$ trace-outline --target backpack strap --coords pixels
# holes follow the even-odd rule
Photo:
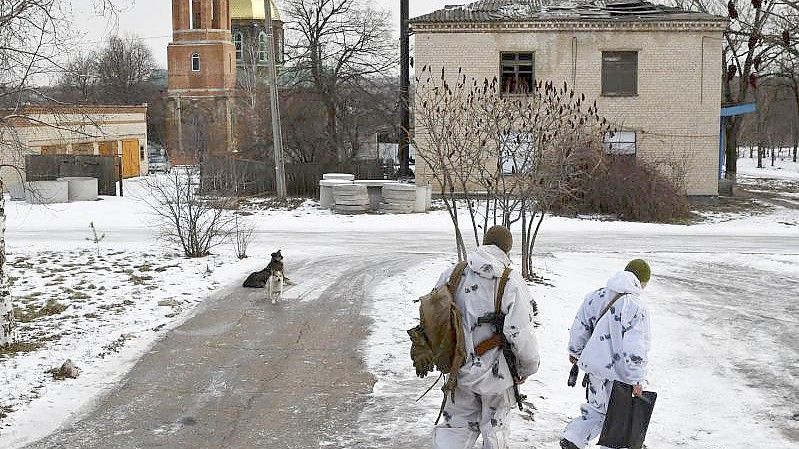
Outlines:
[[[453,297],[462,277],[464,271],[468,264],[466,261],[460,261],[455,267],[447,283],[449,289]]]

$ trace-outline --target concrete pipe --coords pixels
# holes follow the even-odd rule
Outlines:
[[[68,181],[68,196],[70,202],[77,201],[96,201],[98,198],[99,187],[98,189],[98,179],[89,177],[66,177],[62,178],[57,178],[58,181]]]
[[[335,204],[333,194],[333,188],[338,185],[351,184],[351,181],[341,180],[319,180],[320,192],[320,207],[324,209],[332,209]]]
[[[26,199],[29,204],[56,204],[69,202],[69,183],[66,181],[57,181],[32,181],[26,183]]]
[[[355,175],[351,174],[335,173],[326,173],[328,174],[323,174],[323,180],[333,180],[354,181],[355,179]]]
[[[367,187],[362,185],[348,184],[341,184],[333,187],[333,194],[335,205],[335,212],[348,214],[355,213],[364,213],[369,210],[370,202]]]

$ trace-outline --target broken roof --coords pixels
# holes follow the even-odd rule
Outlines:
[[[416,24],[450,22],[514,22],[567,20],[632,21],[727,21],[724,17],[703,13],[687,11],[682,9],[638,0],[587,0],[581,1],[565,0],[481,0],[465,5],[450,5],[440,10],[414,18],[410,22]]]

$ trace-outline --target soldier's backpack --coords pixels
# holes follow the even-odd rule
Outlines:
[[[447,283],[434,289],[428,294],[419,299],[420,324],[407,331],[411,340],[411,356],[418,377],[423,378],[433,371],[439,371],[441,376],[448,375],[443,387],[444,397],[443,409],[447,399],[447,393],[454,396],[454,391],[457,384],[457,373],[464,364],[467,356],[462,323],[462,314],[454,300],[454,295],[468,263],[462,262],[456,265]]]

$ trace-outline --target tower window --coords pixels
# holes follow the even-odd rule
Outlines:
[[[191,58],[192,70],[192,71],[197,72],[201,71],[200,70],[200,57],[199,53],[194,53]]]
[[[201,9],[201,0],[191,0],[190,6],[191,28],[194,29],[201,29],[202,27],[201,18],[202,20]]]
[[[234,42],[236,54],[236,60],[240,62],[243,58],[243,34],[240,32],[236,32],[234,35]]]
[[[259,35],[258,42],[258,58],[259,62],[263,62],[267,61],[268,57],[267,37],[266,33],[262,31]]]

